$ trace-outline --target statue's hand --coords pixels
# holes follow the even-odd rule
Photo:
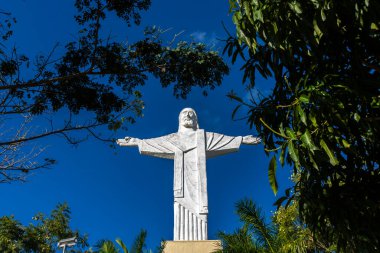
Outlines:
[[[252,145],[259,144],[261,142],[261,138],[252,136],[253,135],[246,135],[248,136],[244,136],[242,142],[244,144]]]
[[[141,140],[137,138],[130,137],[126,137],[123,139],[119,139],[116,141],[118,145],[123,146],[138,146],[138,145]]]

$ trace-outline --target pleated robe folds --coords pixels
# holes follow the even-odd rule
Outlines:
[[[217,133],[205,132],[202,128],[189,133],[175,133],[156,138],[142,140],[139,145],[139,150],[141,154],[162,158],[170,159],[174,159],[174,240],[207,240],[207,229],[208,203],[207,188],[206,159],[212,157],[238,151],[242,140],[241,136],[235,137],[227,136]]]

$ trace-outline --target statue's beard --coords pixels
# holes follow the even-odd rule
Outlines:
[[[182,125],[187,128],[192,128],[194,124],[194,121],[191,119],[183,119]]]

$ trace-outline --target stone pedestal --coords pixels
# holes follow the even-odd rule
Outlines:
[[[163,253],[212,253],[218,250],[222,249],[220,240],[201,240],[199,241],[166,241],[165,243],[165,247]]]

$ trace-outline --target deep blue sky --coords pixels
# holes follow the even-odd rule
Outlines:
[[[48,147],[44,155],[57,159],[59,163],[50,170],[38,171],[28,178],[28,182],[0,185],[2,199],[0,211],[0,215],[13,215],[24,223],[30,222],[33,215],[38,212],[49,213],[58,202],[68,202],[72,211],[72,227],[89,234],[90,244],[101,239],[114,239],[119,236],[129,244],[142,227],[148,230],[148,247],[155,248],[162,238],[172,240],[173,212],[173,161],[149,157],[139,155],[137,149],[129,148],[111,149],[107,144],[91,139],[75,147],[70,146],[62,138],[52,137],[35,144]],[[211,131],[231,135],[240,135],[255,134],[244,121],[233,121],[230,117],[236,104],[225,96],[232,89],[245,98],[246,92],[241,84],[241,74],[238,66],[234,66],[230,76],[226,77],[221,87],[210,93],[208,97],[202,96],[200,90],[195,89],[186,101],[175,99],[170,88],[162,89],[156,79],[150,79],[145,87],[141,89],[145,103],[144,117],[140,119],[126,131],[119,131],[117,137],[132,136],[142,138],[155,137],[178,131],[178,114],[183,107],[193,107],[197,112],[201,128]],[[231,232],[240,225],[234,212],[234,203],[245,197],[251,198],[263,208],[267,216],[276,209],[271,205],[276,199],[271,190],[268,182],[267,169],[269,160],[265,155],[262,144],[257,146],[242,146],[241,150],[237,153],[208,160],[207,167],[209,202],[209,239],[215,239],[217,231],[221,230]],[[192,38],[221,50],[224,44],[216,38],[226,38],[222,22],[234,33],[234,29],[228,13],[228,1],[212,0],[175,1],[162,0],[153,2],[151,8],[143,14],[142,26],[129,28],[114,19],[109,19],[102,31],[106,34],[111,34],[115,40],[132,42],[142,37],[142,28],[148,25],[158,25],[164,29],[171,28],[167,36],[183,31],[181,39],[188,40]],[[19,51],[25,52],[30,56],[51,49],[56,42],[65,42],[76,38],[77,27],[72,18],[75,12],[72,1],[24,0],[3,1],[1,9],[12,12],[17,19],[14,40]],[[289,169],[279,169],[280,194],[288,183]],[[258,87],[263,93],[267,93],[271,88],[270,82],[259,80]]]

